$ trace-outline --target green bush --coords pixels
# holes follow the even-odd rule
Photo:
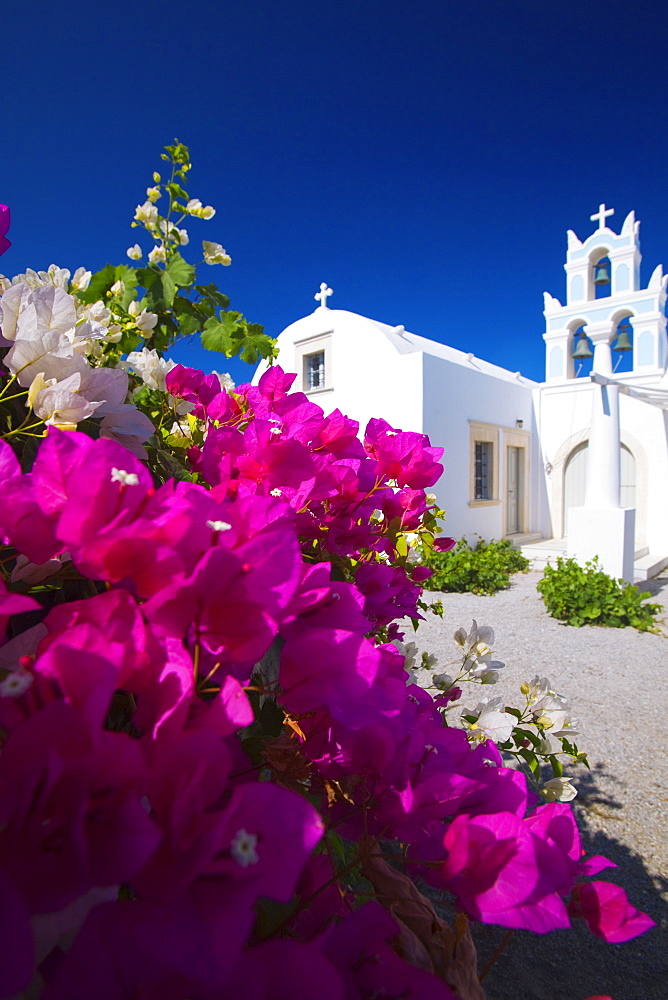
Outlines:
[[[571,558],[558,557],[556,567],[548,564],[537,588],[550,615],[571,625],[579,627],[588,624],[616,627],[631,626],[641,631],[661,632],[653,619],[662,610],[661,605],[645,603],[646,595],[641,594],[633,584],[609,576],[600,569],[597,558],[582,567]]]
[[[432,577],[424,582],[424,587],[429,590],[448,592],[469,592],[489,595],[509,586],[510,577],[513,573],[526,570],[529,566],[529,561],[507,539],[487,542],[480,537],[473,548],[466,539],[462,537],[457,543],[454,549],[444,553],[432,552],[424,556],[423,563],[434,571]]]

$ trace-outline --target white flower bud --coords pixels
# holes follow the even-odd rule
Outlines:
[[[133,244],[135,245],[127,249],[126,253],[129,258],[133,260],[139,260],[142,256],[142,252],[141,247],[137,244]]]

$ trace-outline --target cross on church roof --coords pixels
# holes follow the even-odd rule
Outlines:
[[[327,283],[323,282],[320,285],[320,291],[314,295],[315,300],[320,300],[320,308],[326,309],[328,308],[327,303],[327,298],[333,294],[333,290],[327,286]]]
[[[606,218],[614,214],[614,209],[606,209],[605,203],[600,204],[598,212],[590,216],[591,221],[599,221],[598,229],[600,230],[606,227],[605,222]]]

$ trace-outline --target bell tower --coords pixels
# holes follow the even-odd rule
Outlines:
[[[645,290],[640,287],[640,265],[639,224],[632,210],[627,216],[618,235],[609,227],[607,221],[615,212],[602,204],[590,219],[598,224],[597,229],[583,242],[569,229],[566,266],[566,305],[548,293],[544,293],[546,328],[543,338],[546,346],[546,383],[557,383],[576,378],[578,371],[573,355],[580,361],[593,356],[592,345],[607,343],[613,352],[632,352],[632,372],[619,373],[622,379],[635,375],[664,375],[668,361],[665,311],[667,277],[659,264],[655,269]]]

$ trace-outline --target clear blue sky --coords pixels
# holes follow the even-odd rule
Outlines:
[[[206,268],[238,309],[273,335],[317,306],[312,297],[323,279],[336,291],[329,303],[437,339],[539,380],[543,374],[543,289],[563,298],[567,228],[584,238],[595,227],[588,219],[602,200],[617,210],[611,222],[616,231],[631,208],[642,221],[643,285],[658,262],[668,263],[668,214],[665,167],[666,66],[665,9],[659,0],[457,0],[227,0],[53,4],[40,1],[8,7],[3,16],[0,201],[12,206],[11,248],[0,261],[0,270],[9,275],[54,263],[71,268],[126,262],[125,251],[138,234],[128,227],[164,145],[177,137],[191,148],[190,193],[217,208],[215,220],[191,225],[192,260],[202,237],[221,242],[234,259],[231,268]],[[231,371],[238,382],[248,377],[247,367],[190,347],[177,352],[179,361]]]

